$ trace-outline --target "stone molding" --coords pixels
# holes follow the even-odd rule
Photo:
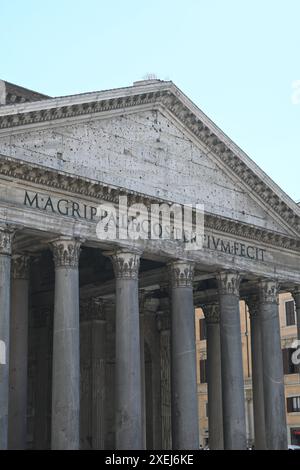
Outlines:
[[[128,204],[138,203],[142,203],[149,207],[154,203],[169,203],[165,199],[150,197],[138,192],[115,189],[105,184],[77,176],[68,175],[61,172],[32,165],[26,162],[16,160],[9,157],[0,156],[0,174],[21,180],[27,181],[54,189],[76,194],[79,196],[85,196],[117,204],[120,196],[128,196]],[[205,221],[205,227],[226,234],[245,238],[249,240],[299,252],[300,252],[300,239],[296,237],[295,238],[245,223],[228,219],[212,214],[206,213],[204,217]]]
[[[172,288],[187,288],[185,287],[191,288],[193,287],[194,273],[194,263],[187,261],[183,261],[179,260],[177,261],[173,261],[168,263],[169,271],[170,269],[171,285]]]
[[[7,226],[0,226],[0,255],[11,255],[12,251],[12,243],[15,232],[14,229],[11,228]]]
[[[218,324],[220,321],[220,312],[219,303],[215,302],[217,303],[210,303],[201,305],[205,318],[206,323],[209,324]]]
[[[291,227],[300,233],[300,215],[278,196],[274,190],[242,160],[240,156],[211,129],[207,125],[202,116],[193,111],[180,97],[180,93],[176,93],[172,87],[165,89],[152,90],[140,92],[137,89],[135,94],[107,99],[98,99],[90,102],[86,97],[86,102],[70,103],[59,106],[59,100],[53,101],[53,107],[49,108],[52,99],[45,101],[47,109],[37,109],[26,112],[26,107],[18,113],[7,114],[0,116],[0,129],[6,129],[19,126],[30,125],[56,120],[96,114],[139,106],[151,105],[157,110],[161,105],[166,109],[186,127],[217,156],[223,164],[249,188],[265,203],[270,207]]]
[[[52,241],[51,245],[53,253],[54,264],[56,269],[61,267],[70,268],[78,268],[80,254],[81,248],[80,250],[81,243],[78,241],[70,238],[66,238],[62,237]]]
[[[133,251],[118,251],[109,255],[112,261],[113,266],[116,279],[131,280],[138,280],[139,275],[140,259],[140,253]]]
[[[279,286],[278,281],[274,280],[261,280],[259,284],[259,295],[260,303],[278,303]]]
[[[221,272],[216,275],[218,285],[218,289],[219,295],[234,295],[239,297],[240,293],[239,294],[239,289],[241,278],[240,274],[236,272]]]
[[[14,254],[12,257],[12,278],[15,279],[20,279],[27,280],[29,279],[30,261],[30,256],[26,255],[18,254]]]

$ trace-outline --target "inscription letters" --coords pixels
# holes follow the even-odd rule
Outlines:
[[[48,195],[47,196],[34,193],[31,195],[25,190],[24,205],[33,208],[46,211],[50,211],[65,216],[74,217],[85,220],[92,221],[96,221],[97,217],[97,207],[83,203],[79,203],[68,199],[56,199]],[[203,246],[207,249],[221,252],[229,255],[247,258],[251,260],[264,261],[266,250],[252,245],[236,241],[229,241],[219,237],[205,234]]]

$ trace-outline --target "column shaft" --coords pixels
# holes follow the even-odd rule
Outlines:
[[[93,412],[92,407],[92,322],[90,316],[90,301],[81,301],[80,304],[80,450],[92,450],[92,416]]]
[[[208,413],[209,435],[209,448],[212,450],[224,449],[223,430],[222,392],[221,365],[221,354],[220,329],[219,308],[217,304],[211,304],[202,307],[205,315],[207,336],[207,374],[208,396]]]
[[[51,424],[50,420],[51,414],[51,388],[52,382],[51,378],[52,374],[52,347],[53,341],[52,337],[53,323],[53,305],[46,307],[39,307],[34,310],[35,362],[35,391],[34,430],[34,449],[39,450],[45,450],[50,448],[51,444]]]
[[[250,316],[251,340],[251,351],[252,373],[253,402],[254,422],[255,449],[260,450],[266,449],[266,433],[265,424],[264,401],[263,374],[262,342],[261,337],[261,328],[259,314],[259,299],[255,296],[251,296],[247,300]]]
[[[27,366],[28,360],[28,304],[29,274],[28,265],[29,261],[28,257],[20,255],[13,256],[12,273],[11,317],[11,325],[10,332],[11,336],[10,347],[10,376],[9,399],[8,445],[9,449],[13,449],[18,450],[26,448],[27,430],[27,376],[28,370]]]
[[[241,334],[239,300],[239,285],[240,279],[238,274],[234,273],[221,273],[218,275],[220,306],[220,331],[221,341],[222,371],[222,387],[223,417],[224,449],[246,449],[246,444],[245,404],[244,397],[244,382],[242,356]]]
[[[193,264],[179,261],[171,263],[172,293],[171,337],[171,372],[172,394],[172,441],[173,449],[199,449],[198,412],[196,370],[195,329],[195,311],[193,301]]]
[[[143,448],[142,425],[142,398],[141,375],[140,350],[139,309],[138,284],[139,254],[124,252],[118,252],[112,255],[112,260],[116,277],[116,381],[115,385],[116,389],[116,446],[118,450],[126,449],[130,450]]]
[[[160,353],[160,373],[161,395],[161,449],[166,450],[172,450],[172,427],[171,404],[171,359],[170,322],[169,311],[168,314],[161,313],[158,319],[158,327],[160,334],[160,343],[159,347]]]
[[[7,449],[8,443],[8,412],[9,390],[9,355],[10,321],[10,289],[11,253],[12,232],[2,229],[0,231],[0,450],[3,450]]]
[[[285,402],[284,379],[280,332],[279,315],[277,297],[277,283],[273,281],[262,281],[260,285],[260,307],[263,371],[264,396],[265,412],[265,420],[267,444],[267,448],[272,450],[287,449],[287,436],[286,421]]]
[[[106,323],[104,318],[100,318],[100,304],[98,308],[97,316],[95,315],[92,322],[92,355],[91,359],[92,363],[92,448],[97,450],[105,448],[104,444],[105,434],[105,407],[106,393],[105,374],[106,352]]]
[[[52,449],[63,450],[72,450],[79,449],[79,406],[80,384],[79,379],[80,375],[79,352],[79,283],[78,262],[80,249],[79,243],[73,240],[61,239],[53,242],[55,269],[55,292],[54,315],[53,344],[53,367],[52,390]]]
[[[140,313],[140,348],[141,370],[141,377],[142,399],[142,443],[144,449],[146,449],[146,397],[145,374],[145,349],[144,326],[144,322],[145,318],[144,313]]]

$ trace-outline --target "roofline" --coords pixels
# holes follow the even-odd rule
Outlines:
[[[149,93],[159,91],[163,91],[172,90],[173,83],[170,81],[161,81],[159,82],[155,81],[156,83],[144,85],[136,85],[107,90],[90,92],[78,94],[59,97],[49,98],[32,102],[20,103],[12,105],[3,105],[0,109],[0,116],[6,116],[29,112],[36,112],[53,108],[54,107],[61,107],[71,105],[78,105],[98,101],[128,97],[130,97],[144,92]],[[150,79],[149,82],[153,82]]]
[[[239,177],[239,173],[231,168],[238,166],[239,159],[239,170],[243,181],[249,185],[247,176],[258,179],[263,187],[260,195],[265,201],[264,191],[271,192],[288,207],[283,207],[281,213],[285,214],[283,218],[290,223],[294,220],[293,226],[300,232],[300,206],[291,198],[235,143],[171,81],[148,80],[150,81],[137,82],[133,86],[52,98],[42,100],[11,105],[4,105],[0,107],[0,120],[11,116],[12,124],[7,125],[7,128],[15,128],[14,119],[18,119],[20,115],[34,114],[43,111],[55,110],[57,108],[78,107],[111,100],[124,100],[139,96],[140,101],[145,97],[151,96],[153,107],[156,102],[163,101],[162,96],[171,103],[163,102],[177,118],[193,129],[194,134],[204,143],[211,147],[214,152],[219,156],[221,162],[227,164]],[[280,213],[276,200],[273,205],[275,212]],[[140,102],[131,101],[128,106],[138,106]],[[29,126],[35,123],[29,120],[25,125]],[[226,148],[218,151],[220,144]],[[127,108],[121,103],[119,109]],[[49,121],[46,115],[42,122]],[[51,119],[57,119],[64,116],[55,116]],[[90,113],[82,110],[81,115]],[[295,216],[286,213],[287,211],[292,212]],[[70,117],[70,113],[65,116]],[[247,171],[249,175],[244,175]],[[178,109],[181,105],[182,109]]]

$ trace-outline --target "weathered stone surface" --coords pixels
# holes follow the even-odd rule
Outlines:
[[[238,273],[228,273],[224,272],[219,274],[218,278],[220,311],[220,326],[221,348],[222,366],[221,364],[222,378],[223,421],[224,437],[224,448],[229,450],[236,449],[246,449],[246,429],[245,416],[244,393],[244,383],[243,372],[240,318],[239,303],[239,289],[240,277]]]
[[[263,280],[260,284],[259,295],[260,293],[260,317],[263,365],[263,381],[264,395],[265,417],[266,439],[267,449],[272,450],[287,449],[287,436],[285,402],[284,379],[283,365],[281,347],[279,316],[278,305],[278,286],[276,282],[272,280]]]
[[[224,449],[223,428],[222,390],[221,365],[221,351],[220,328],[220,316],[218,303],[212,303],[214,304],[203,305],[202,308],[205,316],[207,336],[207,375],[208,397],[208,411],[209,433],[209,448],[212,450],[219,450]]]
[[[249,310],[251,326],[251,348],[252,370],[253,405],[254,422],[254,426],[255,448],[258,450],[265,450],[266,448],[265,408],[264,403],[263,376],[262,340],[260,318],[260,307],[258,295],[251,295],[246,300]]]
[[[171,390],[172,394],[172,441],[173,449],[199,449],[198,414],[196,368],[195,333],[195,327],[192,282],[193,276],[193,266],[189,263],[183,263],[175,261],[170,267],[172,271],[171,281],[172,283],[171,295],[172,299],[171,328],[171,382],[172,386]]]
[[[53,368],[52,391],[52,427],[51,448],[58,450],[74,450],[79,449],[79,425],[80,375],[79,352],[79,284],[78,261],[80,248],[78,242],[65,239],[54,241],[54,260],[56,265],[55,276],[54,328],[53,333]]]
[[[9,369],[10,327],[10,277],[11,261],[10,256],[0,254],[0,334],[1,359],[0,366],[0,449],[6,449],[8,440],[8,412],[9,390]]]
[[[116,448],[122,450],[139,449],[143,449],[142,420],[142,395],[140,349],[139,307],[138,286],[138,279],[137,275],[139,267],[139,256],[135,253],[125,253],[119,252],[112,255],[113,263],[116,275],[116,383],[116,407],[115,411],[116,427]]]
[[[171,119],[160,112],[154,111],[146,111],[91,122],[61,126],[55,128],[31,131],[6,137],[0,137],[0,152],[5,155],[40,164],[57,170],[98,180],[104,183],[122,187],[156,197],[183,204],[203,203],[207,212],[235,219],[280,232],[286,233],[285,229],[269,215],[267,211],[250,196],[238,179],[233,179],[222,167],[222,163],[212,156],[208,156],[203,146],[197,142]]]
[[[11,324],[10,331],[11,335],[10,348],[10,373],[9,404],[8,437],[8,447],[15,450],[26,449],[27,439],[27,377],[28,371],[27,367],[28,361],[28,319],[29,297],[29,257],[17,255],[13,257],[12,268],[12,272],[13,278],[12,282],[11,303]]]

